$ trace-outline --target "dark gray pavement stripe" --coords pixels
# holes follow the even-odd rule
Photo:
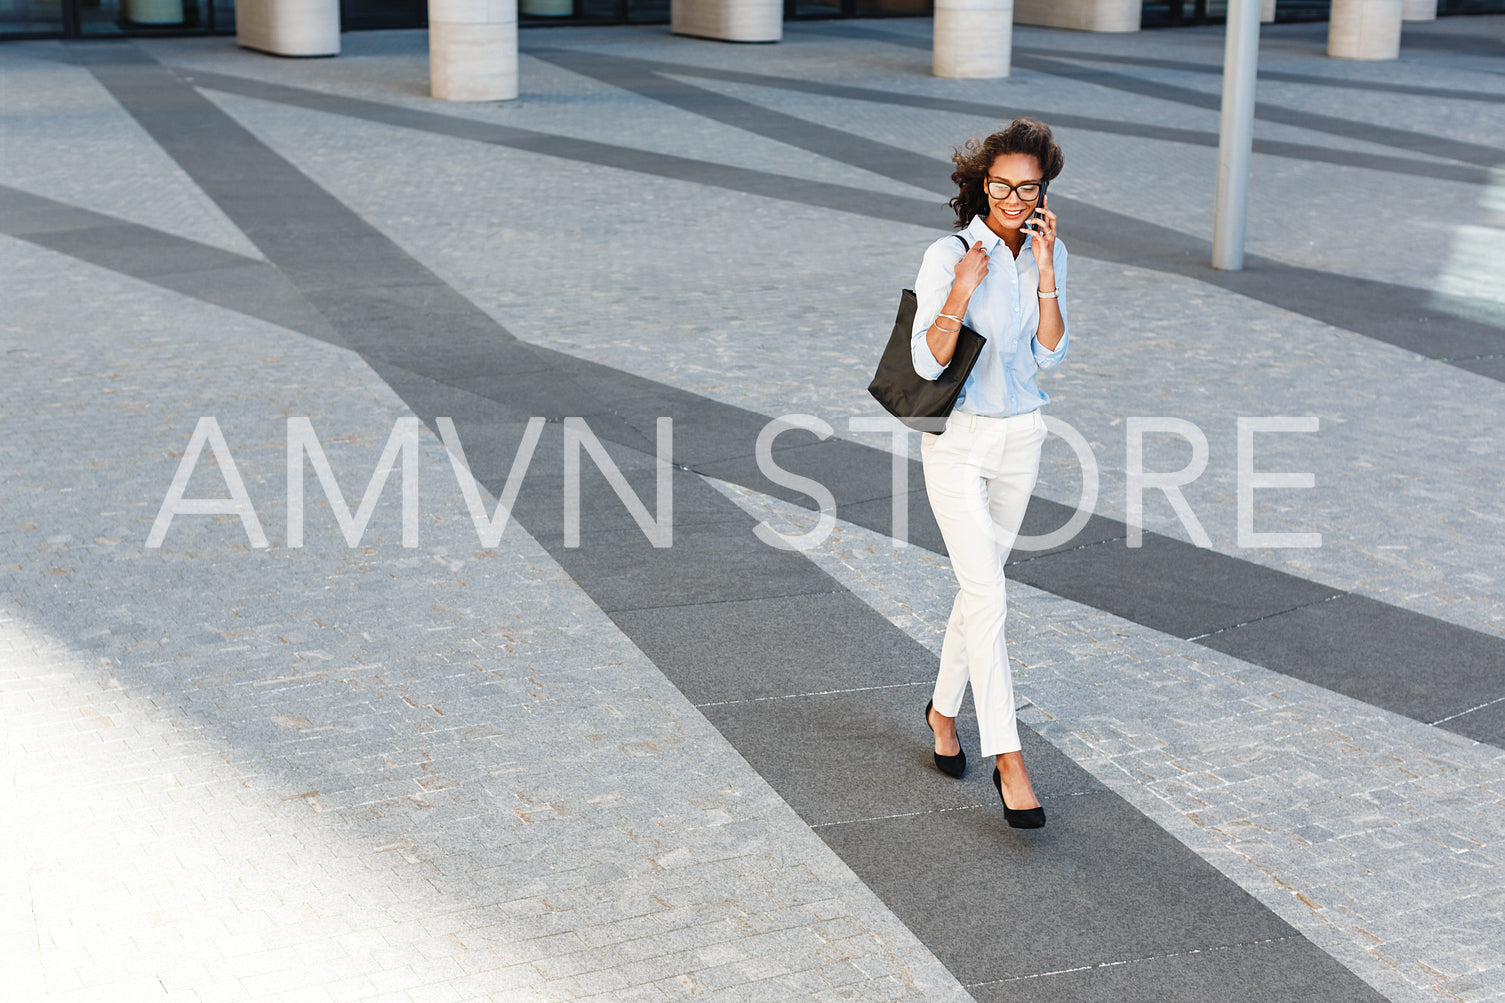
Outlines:
[[[1256,104],[1255,118],[1263,120],[1488,167],[1505,163],[1505,149],[1455,140],[1439,136],[1367,123],[1260,102]],[[1085,68],[1015,50],[1013,64],[1017,67],[1168,101],[1216,111],[1220,111],[1221,95],[1109,71]],[[931,49],[931,41],[857,25],[822,26],[822,32],[878,40],[910,48]]]
[[[204,244],[179,238],[158,230],[0,185],[0,231],[51,249],[220,306],[301,331],[320,330],[322,339],[339,343],[336,333],[271,264]]]
[[[590,164],[605,164],[614,168],[786,201],[925,226],[942,226],[949,215],[938,196],[934,201],[898,196],[594,141],[579,139],[276,84],[202,71],[182,71],[183,80],[199,87],[399,127]]]
[[[308,307],[292,284],[266,263],[14,190],[0,191],[0,230],[154,283],[358,350],[370,360],[402,365],[461,390],[513,403],[527,414],[586,416],[602,438],[650,452],[654,422],[660,414],[676,420],[675,461],[703,473],[809,506],[810,498],[768,482],[752,458],[752,446],[767,418],[594,363],[496,337],[495,325],[432,275],[416,282],[411,265],[382,265],[365,254],[363,272],[331,300],[321,254],[302,257],[310,296],[338,326],[358,332],[348,338]],[[1076,538],[1046,555],[1016,555],[1011,573],[1016,580],[1394,711],[1482,741],[1505,745],[1505,722],[1492,702],[1505,696],[1505,644],[1488,636],[1358,597],[1337,604],[1343,591],[1150,533],[1142,549],[1127,549],[1123,524],[1096,516]],[[781,467],[827,484],[835,494],[841,519],[888,533],[892,507],[888,454],[852,443],[789,432],[775,443]],[[910,542],[938,553],[945,549],[924,496],[917,463],[911,463]],[[373,342],[359,333],[374,323],[419,332],[442,322],[452,334],[442,345]],[[1067,508],[1036,497],[1028,512],[1026,531],[1039,536],[1070,518]],[[381,248],[385,239],[351,215],[335,229]],[[142,243],[93,242],[88,235],[118,230]],[[1310,648],[1330,653],[1314,659],[1283,637],[1310,637]],[[1428,656],[1418,640],[1458,654],[1445,662]],[[277,163],[259,163],[262,175],[276,177]],[[374,274],[396,284],[373,288],[367,283]],[[545,371],[561,377],[545,387],[536,377]],[[608,524],[629,531],[620,514]],[[184,273],[183,262],[203,266]]]
[[[886,866],[903,873],[929,873],[925,894],[891,898],[888,904],[943,960],[982,982],[1046,973],[1065,952],[1097,964],[1137,956],[1170,956],[1212,950],[1237,959],[1251,931],[1295,944],[1290,969],[1332,984],[1339,998],[1380,998],[1255,900],[1043,742],[1033,739],[1039,771],[1064,777],[1066,790],[1094,789],[1095,812],[1064,807],[1043,848],[1003,829],[998,812],[968,811],[971,835],[963,852],[922,830],[882,840]],[[225,195],[223,178],[256,173],[255,197],[246,191],[223,207],[298,288],[322,295],[312,300],[413,410],[429,422],[448,414],[472,449],[481,481],[497,492],[525,420],[542,401],[569,409],[581,383],[547,365],[528,375],[539,399],[489,399],[445,381],[474,378],[454,371],[455,360],[478,361],[471,329],[442,322],[416,327],[409,312],[371,314],[368,275],[373,269],[404,286],[431,290],[433,276],[292,167],[201,96],[146,60],[95,68],[99,81],[212,197]],[[689,470],[674,470],[676,497],[695,516],[669,549],[652,548],[638,529],[591,529],[579,547],[565,547],[548,526],[559,510],[559,495],[550,483],[527,482],[513,512],[598,604],[618,618],[629,637],[660,648],[669,678],[687,689],[705,685],[703,660],[671,658],[685,642],[701,643],[700,630],[648,629],[640,617],[673,615],[694,605],[739,609],[721,620],[730,647],[747,655],[714,691],[760,678],[766,690],[788,689],[778,672],[811,667],[811,653],[824,643],[830,663],[813,667],[849,681],[868,679],[867,650],[832,643],[833,624],[790,597],[841,596],[846,591],[799,554],[768,549],[749,533],[751,519]],[[766,716],[757,732],[779,739],[760,759],[773,778],[835,762],[833,738],[845,723],[837,708],[811,699],[720,705],[721,721],[732,734],[752,707]],[[896,672],[918,682],[933,672],[933,657],[864,604],[846,601],[836,634],[880,640]],[[1068,891],[1070,897],[1000,897],[992,883],[975,880],[980,866],[1002,877],[1028,854],[1032,880]],[[1010,915],[1028,920],[1029,937],[952,940],[956,916]],[[890,716],[870,719],[873,736],[905,736],[903,757],[925,759],[912,698]],[[502,358],[493,373],[503,380],[528,351],[472,306],[469,321],[489,328],[492,346]],[[1161,998],[1193,1000],[1230,993],[1222,966],[1210,966],[1185,991]],[[619,505],[598,482],[581,492],[588,527],[609,516]],[[760,644],[771,635],[806,640],[793,667],[772,663]],[[640,475],[648,461],[643,446],[609,446],[623,467]],[[547,427],[536,462],[559,461],[562,445],[558,424]],[[465,320],[464,299],[438,300],[441,321]],[[818,809],[796,785],[786,785],[789,801],[804,816]],[[905,787],[918,792],[934,778],[917,769],[900,771]],[[882,794],[876,778],[857,771],[852,790]],[[844,840],[861,835],[868,824],[855,820],[839,828]],[[853,866],[866,867],[861,844],[846,847]],[[935,895],[948,904],[940,914],[928,907]],[[351,313],[337,309],[348,296],[357,306]],[[421,334],[422,352],[407,348]]]
[[[1444,362],[1493,359],[1505,351],[1505,330],[1435,310],[1424,290],[1296,267],[1249,255],[1244,271],[1230,272],[1210,268],[1210,244],[1177,231],[1054,193],[1051,202],[1065,222],[1068,243],[1076,254],[1184,275]],[[690,112],[919,187],[934,187],[937,174],[946,177],[943,162],[849,133],[665,77],[636,61],[597,54],[554,52],[542,56],[571,70]],[[1493,375],[1487,366],[1480,374]]]
[[[1502,339],[1498,329],[1431,308],[1429,294],[1422,290],[1290,266],[1252,256],[1243,272],[1221,272],[1208,267],[1209,245],[1199,239],[1057,195],[1056,205],[1073,213],[1072,246],[1077,254],[1183,274],[1494,378],[1505,379]],[[387,124],[647,174],[904,223],[941,228],[948,213],[921,200],[508,127],[224,75],[196,72],[184,77],[208,88]],[[823,128],[762,109],[760,130],[783,141],[807,140]],[[902,151],[877,162],[853,164],[862,168],[902,168],[891,176],[917,184],[914,172],[931,170],[919,156]],[[744,102],[738,117],[745,127],[758,123],[757,107]],[[839,153],[840,142],[821,142],[821,149]],[[825,129],[839,139],[851,134]],[[800,123],[793,130],[785,119]]]
[[[1002,121],[1026,115],[1048,120],[1057,127],[1216,148],[1219,140],[1216,132],[1066,114],[948,98],[910,94],[741,71],[634,59],[629,61],[667,76],[709,79],[885,105],[923,108]],[[1483,185],[1490,183],[1490,171],[1479,167],[1288,142],[1258,139],[1252,144],[1255,153],[1292,159],[1357,167],[1402,175],[1451,180]],[[528,55],[547,60],[563,50],[538,48],[524,50]]]
[[[950,190],[951,162],[774,110],[759,104],[667,77],[674,69],[668,65],[591,52],[556,49],[529,53],[567,70],[688,112],[816,154],[834,162],[859,167],[930,191],[943,192]]]
[[[795,556],[760,554],[748,520],[689,471],[679,471],[675,486],[698,512],[721,508],[716,522],[677,536],[672,551],[651,551],[636,528],[607,529],[569,550],[538,523],[557,519],[558,494],[526,481],[514,512],[551,554],[800,815],[961,980],[990,987],[1027,976],[1031,998],[1054,998],[1054,972],[1145,958],[1207,956],[1204,964],[1185,967],[1156,1000],[1201,1001],[1213,992],[1251,1001],[1310,984],[1326,985],[1329,998],[1372,1001],[1380,996],[1045,742],[1024,729],[1032,770],[1053,819],[1042,839],[1029,840],[1006,828],[992,800],[985,770],[975,769],[964,785],[948,781],[930,768],[928,735],[918,713],[934,670],[933,657],[835,582]],[[492,492],[500,491],[523,412],[388,369],[382,376],[420,415],[453,414],[460,434],[491,465],[476,473]],[[1271,939],[1289,943],[1285,970],[1257,990],[1243,981]],[[609,522],[616,503],[600,478],[583,485],[586,499],[606,499],[607,510],[590,513]],[[1105,979],[1072,979],[1066,992],[1112,994]],[[558,463],[558,436],[545,435],[536,464]],[[637,467],[634,487],[647,489],[648,473]],[[975,724],[964,716],[963,732],[974,741]],[[1000,888],[1029,888],[1028,894],[1000,895]]]
[[[1255,117],[1261,120],[1487,167],[1505,163],[1505,150],[1430,134],[1384,126],[1261,102],[1255,104]],[[1078,67],[1066,62],[1021,54],[1014,62],[1022,68],[1214,111],[1220,110],[1221,95],[1149,80],[1127,74]]]
[[[1075,539],[1044,554],[1015,554],[1009,569],[1013,579],[1344,694],[1478,740],[1505,746],[1505,728],[1488,713],[1466,713],[1485,701],[1505,697],[1505,640],[1398,608],[1389,619],[1370,605],[1374,600],[1164,536],[1145,533],[1143,548],[1128,549],[1124,524],[1095,515]],[[591,397],[614,401],[624,419],[645,430],[657,414],[675,417],[677,460],[702,473],[810,507],[811,498],[767,481],[749,450],[767,417],[653,384],[597,363],[536,349],[559,364]],[[785,470],[820,481],[833,491],[839,518],[881,533],[890,533],[893,507],[889,455],[855,443],[792,432],[780,437],[777,463]],[[910,461],[908,522],[910,543],[938,553],[946,552],[926,499],[918,461]],[[1026,515],[1024,533],[1041,536],[1061,526],[1073,515],[1068,507],[1035,496]],[[1282,623],[1325,638],[1311,648],[1333,653],[1332,658],[1304,655],[1300,646],[1280,643]],[[1447,659],[1422,656],[1427,647],[1451,652]],[[1347,639],[1362,635],[1365,643],[1345,649]]]
[[[1349,89],[1380,93],[1393,93],[1455,101],[1473,101],[1489,103],[1505,103],[1505,95],[1459,88],[1444,88],[1350,79],[1287,72],[1259,67],[1258,79],[1340,89]],[[1013,52],[1036,56],[1051,57],[1087,62],[1100,62],[1217,76],[1222,76],[1222,64],[1216,64],[1120,55],[1082,50],[1056,49],[1021,46],[1015,46]]]

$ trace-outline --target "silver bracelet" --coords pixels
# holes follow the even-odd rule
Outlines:
[[[1059,297],[1059,289],[1052,291],[1048,292],[1037,290],[1037,293],[1040,298],[1054,299]]]
[[[963,318],[942,313],[937,316],[939,317],[954,320],[959,324],[963,323]]]

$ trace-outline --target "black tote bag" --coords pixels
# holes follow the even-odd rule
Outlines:
[[[975,365],[986,341],[984,337],[968,326],[962,324],[952,358],[941,375],[934,381],[923,378],[914,369],[911,347],[914,320],[917,309],[917,299],[913,290],[905,289],[902,294],[893,329],[868,390],[884,408],[911,428],[937,433],[943,430],[945,417],[951,413],[964,383]],[[958,233],[958,237],[966,247],[966,240]]]

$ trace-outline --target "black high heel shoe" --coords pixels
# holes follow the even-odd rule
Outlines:
[[[965,751],[959,749],[958,754],[949,756],[934,752],[934,760],[937,768],[943,773],[953,778],[961,778],[965,770],[966,762]],[[928,727],[934,736],[934,729],[929,720],[929,715],[932,709],[933,700],[929,700],[925,708],[925,719]]]
[[[1043,807],[1036,807],[1028,809],[1013,809],[1009,807],[1003,797],[1000,772],[996,766],[993,772],[993,781],[1003,803],[1005,817],[1009,827],[1024,829],[1034,829],[1043,828],[1046,823],[1046,816]]]

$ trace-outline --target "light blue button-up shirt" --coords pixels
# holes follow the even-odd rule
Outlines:
[[[1069,331],[1064,333],[1055,351],[1045,349],[1036,338],[1039,322],[1038,271],[1030,235],[1016,259],[1000,237],[988,228],[982,216],[977,216],[961,234],[971,246],[981,241],[990,254],[990,270],[971,298],[963,322],[986,338],[986,344],[957,401],[956,412],[991,417],[1004,417],[1031,412],[1049,402],[1049,398],[1036,384],[1037,371],[1057,366],[1067,351]],[[936,240],[926,252],[915,283],[917,308],[912,339],[912,356],[916,372],[927,380],[937,379],[946,368],[935,359],[926,340],[926,332],[936,320],[950,293],[956,267],[966,252],[954,235]],[[1053,248],[1056,288],[1061,292],[1057,300],[1064,322],[1066,315],[1067,250],[1059,238]]]

